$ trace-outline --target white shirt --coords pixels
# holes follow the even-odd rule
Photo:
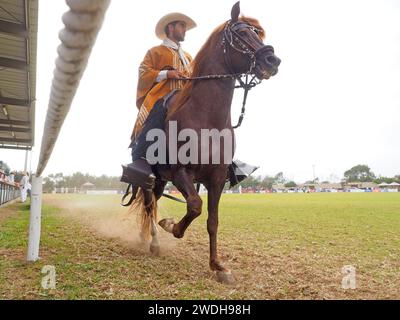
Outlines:
[[[28,176],[24,175],[22,178],[20,183],[23,188],[26,189],[30,189],[31,187],[31,185],[30,185]]]

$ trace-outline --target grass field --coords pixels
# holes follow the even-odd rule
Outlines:
[[[140,244],[135,225],[135,218],[126,214],[126,209],[119,207],[119,196],[44,195],[41,260],[34,264],[25,263],[29,209],[28,205],[16,204],[0,209],[0,299],[60,299],[281,299],[400,299],[400,194],[375,193],[348,194],[281,194],[223,195],[220,208],[219,251],[221,258],[233,272],[237,281],[235,285],[229,286],[218,283],[208,266],[208,236],[206,226],[206,212],[191,225],[183,239],[176,239],[161,230],[162,256],[154,257]],[[54,291],[41,289],[41,270],[44,265],[55,265],[58,285]],[[164,199],[160,205],[161,216],[180,218],[184,213],[186,206]],[[356,267],[356,290],[342,290],[342,268],[345,264]]]

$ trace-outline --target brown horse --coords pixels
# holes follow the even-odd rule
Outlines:
[[[239,17],[240,10],[238,2],[232,8],[230,20],[217,28],[211,35],[194,60],[193,71],[193,78],[209,75],[219,75],[206,80],[200,79],[188,81],[183,90],[173,97],[169,103],[167,121],[176,121],[178,133],[183,129],[190,128],[201,136],[201,129],[215,129],[219,131],[227,130],[231,135],[231,143],[234,144],[234,136],[231,120],[231,106],[237,74],[253,74],[260,80],[269,78],[277,73],[280,59],[275,56],[273,48],[263,44],[264,31],[256,19],[244,17]],[[155,188],[151,190],[143,190],[135,201],[134,206],[139,209],[142,216],[142,235],[149,234],[152,238],[150,249],[156,255],[159,251],[159,245],[157,237],[157,201],[161,196],[167,181],[171,181],[185,198],[187,205],[187,214],[177,223],[172,219],[163,219],[158,224],[165,230],[171,233],[177,238],[182,238],[186,230],[193,220],[202,213],[202,201],[193,183],[202,183],[208,191],[208,215],[207,226],[210,242],[210,270],[216,271],[218,280],[227,283],[233,282],[233,277],[230,271],[219,262],[217,252],[218,207],[221,195],[226,181],[228,166],[224,158],[227,152],[231,158],[235,150],[227,150],[225,145],[218,150],[217,163],[210,158],[216,153],[212,149],[205,164],[204,159],[200,159],[201,148],[199,144],[198,162],[183,164],[178,160],[176,164],[155,166],[157,178]],[[180,141],[178,148],[186,142]],[[167,137],[170,135],[166,126]]]

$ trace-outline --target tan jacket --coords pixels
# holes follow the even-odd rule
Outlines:
[[[136,137],[140,130],[149,113],[153,107],[156,101],[175,89],[181,89],[184,84],[184,81],[172,79],[167,79],[157,83],[156,80],[161,70],[168,70],[175,69],[182,72],[189,77],[191,73],[191,69],[184,66],[180,59],[177,51],[162,45],[151,48],[146,54],[143,61],[140,65],[139,70],[139,78],[138,82],[136,104],[139,109],[139,111],[132,136],[132,138]],[[191,62],[192,58],[189,54],[185,52],[185,55],[189,62]]]

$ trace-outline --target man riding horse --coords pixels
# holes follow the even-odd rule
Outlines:
[[[193,19],[181,13],[171,13],[162,17],[157,24],[155,29],[155,33],[158,38],[163,41],[161,45],[151,48],[146,54],[139,68],[139,74],[136,104],[139,110],[135,125],[131,137],[132,158],[133,163],[129,165],[130,175],[134,177],[137,172],[137,179],[131,181],[133,185],[137,184],[141,186],[145,185],[150,186],[154,184],[155,177],[145,159],[146,151],[151,142],[147,141],[146,136],[148,131],[155,128],[164,129],[164,121],[166,110],[162,108],[154,108],[156,103],[162,99],[164,107],[167,99],[184,86],[186,80],[178,80],[190,77],[192,72],[191,67],[192,57],[182,49],[181,42],[184,41],[186,31],[196,27],[196,24]],[[232,186],[236,184],[253,172],[256,168],[239,161],[234,161],[229,167],[229,178]],[[146,130],[142,130],[146,123]],[[153,109],[152,116],[149,116]]]
[[[207,231],[209,235],[209,265],[211,270],[216,272],[217,280],[226,283],[230,283],[235,280],[231,272],[218,257],[217,249],[218,213],[219,204],[229,171],[231,183],[237,183],[236,172],[229,169],[236,165],[229,159],[225,162],[225,155],[233,155],[234,129],[242,122],[248,89],[277,74],[280,60],[275,54],[272,46],[264,44],[265,31],[256,19],[239,15],[241,6],[237,2],[231,9],[231,18],[216,28],[200,50],[192,64],[193,69],[192,73],[183,59],[191,60],[189,56],[179,49],[179,42],[183,40],[185,31],[190,25],[188,18],[173,18],[169,21],[162,19],[157,31],[161,30],[165,33],[156,32],[171,45],[164,48],[152,49],[142,65],[139,83],[138,106],[146,108],[139,116],[135,129],[131,146],[133,163],[124,169],[122,180],[132,184],[131,210],[139,215],[142,240],[150,240],[150,251],[155,254],[159,254],[158,225],[177,238],[182,238],[192,222],[201,215],[203,208],[203,201],[194,185],[201,183],[207,190]],[[171,181],[184,197],[186,202],[186,213],[178,222],[172,217],[158,220],[157,211],[157,204],[168,181]],[[171,134],[172,122],[178,131],[194,137],[193,142],[200,137],[202,141],[189,150],[194,159],[187,162],[184,154],[176,160],[171,159],[176,153],[171,140],[177,139]],[[170,157],[167,165],[162,161],[154,164],[149,152],[148,160],[152,163],[152,168],[144,157],[153,146],[146,141],[147,134],[156,132],[165,134],[166,152]],[[231,119],[231,106],[236,83],[245,91],[241,116],[237,125],[233,127]],[[206,153],[203,160],[202,146],[206,144],[206,151],[213,150],[208,144],[214,138],[207,134],[203,140],[203,131],[229,132],[230,144],[221,144],[219,150]],[[188,142],[178,139],[179,147],[187,151]],[[183,87],[177,94],[170,98],[175,88],[172,84]],[[166,56],[157,54],[157,50],[166,52]],[[168,56],[172,57],[170,61],[161,63]],[[214,162],[215,153],[220,161]],[[180,78],[190,74],[189,78]],[[189,82],[182,86],[183,81]],[[154,128],[159,130],[148,131]],[[150,68],[152,64],[157,67]]]
[[[137,97],[136,102],[139,112],[131,139],[135,139],[140,131],[151,110],[156,102],[175,89],[180,89],[184,83],[176,78],[189,77],[191,73],[190,64],[192,57],[182,49],[180,42],[184,41],[186,31],[196,27],[196,23],[192,19],[185,15],[180,13],[170,13],[160,19],[156,26],[156,36],[163,41],[161,45],[151,48],[146,54],[139,68],[139,77],[137,89]]]

